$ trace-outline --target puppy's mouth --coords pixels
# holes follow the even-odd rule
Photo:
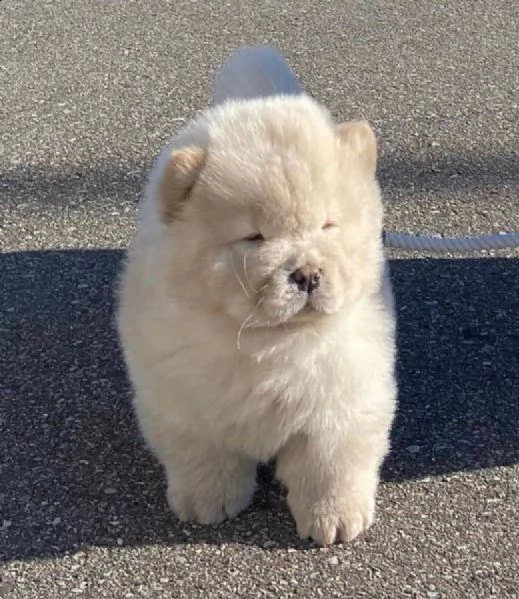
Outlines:
[[[315,320],[324,318],[331,315],[332,311],[326,309],[322,302],[316,295],[310,294],[302,293],[287,305],[287,311],[278,319],[272,319],[267,326],[272,327],[306,324]]]
[[[294,314],[294,318],[321,317],[329,315],[331,313],[325,309],[322,303],[318,297],[314,295],[307,294],[306,300],[303,306],[299,311]]]
[[[311,297],[308,297],[306,302],[302,309],[301,309],[299,313],[303,315],[311,315],[320,314],[324,313],[320,309],[315,303]]]

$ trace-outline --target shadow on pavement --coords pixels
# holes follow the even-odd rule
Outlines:
[[[115,198],[124,197],[124,201],[136,202],[142,189],[142,184],[150,165],[143,162],[121,167],[106,167],[102,169],[85,165],[75,167],[51,168],[47,165],[15,168],[0,174],[0,189],[10,193],[3,201],[12,201],[16,207],[22,202],[31,202],[36,209],[51,205],[62,206],[65,200],[69,205],[73,197],[78,204],[101,202],[104,206]],[[447,190],[452,193],[477,189],[492,193],[505,188],[519,189],[519,153],[497,155],[477,154],[468,156],[452,154],[433,155],[424,158],[402,157],[390,155],[380,157],[379,176],[386,199],[398,203],[398,198],[392,192],[426,190],[428,194]]]
[[[519,154],[515,153],[497,155],[473,154],[469,156],[452,154],[438,154],[433,152],[425,158],[391,156],[381,157],[378,175],[386,197],[394,201],[393,191],[411,191],[416,202],[420,195],[416,196],[417,191],[428,191],[421,196],[425,200],[433,194],[447,190],[451,193],[463,191],[470,192],[477,190],[492,194],[507,188],[519,189]],[[469,195],[465,195],[468,202],[473,201]]]
[[[61,555],[92,546],[239,542],[264,546],[302,547],[269,468],[260,469],[260,486],[253,507],[238,519],[217,527],[204,528],[180,525],[167,511],[161,470],[144,448],[138,435],[130,404],[130,394],[113,329],[113,283],[123,254],[115,251],[62,251],[10,253],[0,256],[3,307],[0,317],[1,400],[0,409],[0,508],[0,558],[7,560]],[[393,451],[384,468],[385,481],[398,481],[514,463],[519,460],[518,415],[519,364],[518,360],[519,260],[497,258],[456,260],[398,260],[391,263],[399,311],[399,356],[400,408],[393,436]]]

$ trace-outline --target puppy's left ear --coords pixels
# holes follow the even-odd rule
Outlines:
[[[168,157],[163,167],[158,188],[159,207],[162,221],[168,224],[178,219],[205,163],[206,154],[204,149],[197,147],[184,147],[173,151]]]
[[[343,146],[347,149],[349,154],[355,159],[368,175],[373,176],[375,175],[377,164],[377,144],[375,135],[373,130],[367,121],[362,120],[360,121],[352,121],[341,124],[337,126],[336,130]]]

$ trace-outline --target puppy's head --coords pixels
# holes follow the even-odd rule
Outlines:
[[[295,324],[332,315],[346,308],[364,294],[372,293],[380,283],[382,260],[381,240],[382,210],[378,186],[375,179],[376,161],[376,141],[371,129],[366,122],[353,122],[335,126],[325,111],[309,99],[303,97],[243,102],[225,105],[204,117],[197,127],[204,132],[203,141],[171,150],[161,162],[156,187],[157,204],[165,235],[173,242],[168,260],[168,284],[176,297],[233,319],[238,327],[273,327],[283,324]]]

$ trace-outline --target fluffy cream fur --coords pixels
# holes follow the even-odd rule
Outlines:
[[[382,206],[375,175],[376,149],[374,134],[365,122],[334,126],[328,112],[304,94],[228,101],[199,117],[163,151],[152,171],[142,205],[137,237],[130,249],[121,282],[118,328],[135,395],[135,405],[142,433],[167,473],[169,504],[178,517],[210,524],[236,515],[248,505],[254,490],[256,464],[277,455],[277,474],[288,490],[288,503],[300,534],[322,544],[352,539],[372,523],[380,465],[388,449],[388,436],[395,409],[394,352],[394,321],[391,291],[381,244]],[[303,282],[315,274],[317,286],[310,294]]]

